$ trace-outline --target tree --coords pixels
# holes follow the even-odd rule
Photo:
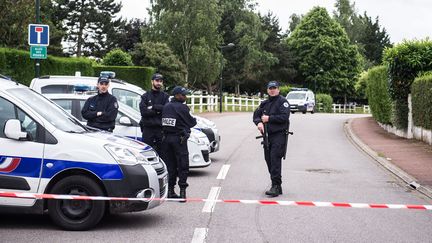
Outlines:
[[[0,0],[0,5],[2,9],[0,16],[0,45],[6,47],[24,49],[28,49],[27,39],[28,31],[28,24],[34,22],[35,19],[34,14],[35,5],[33,0]]]
[[[125,52],[120,49],[113,49],[113,50],[107,53],[107,55],[103,58],[102,63],[103,65],[110,66],[131,66],[133,65],[131,55]]]
[[[303,17],[303,15],[299,15],[294,13],[290,16],[289,27],[287,31],[287,35],[288,34],[292,33],[301,21],[301,20]]]
[[[135,18],[128,21],[126,20],[122,20],[119,25],[116,29],[116,31],[111,32],[107,33],[107,43],[108,49],[120,48],[124,51],[128,52],[133,50],[135,44],[142,42],[142,38],[141,33],[142,29],[147,26],[146,22]]]
[[[351,45],[347,35],[340,25],[336,21],[331,19],[325,8],[315,7],[304,17],[299,25],[287,40],[288,47],[293,51],[296,59],[296,66],[299,73],[298,80],[306,86],[315,90],[315,93],[326,93],[330,94],[334,97],[345,97],[354,93],[354,85],[360,70],[361,60],[359,53],[356,46]]]
[[[121,19],[116,19],[116,14],[121,10],[121,3],[115,3],[115,0],[81,0],[77,1],[59,0],[54,0],[53,8],[56,15],[60,17],[57,20],[59,24],[66,31],[66,35],[64,39],[67,43],[70,54],[78,56],[87,55],[91,55],[97,57],[101,57],[107,52],[107,33],[114,32],[119,25],[120,25]]]
[[[358,17],[356,13],[355,4],[355,3],[350,4],[350,0],[336,0],[335,7],[337,9],[333,12],[334,18],[344,29],[348,36],[352,44],[354,44],[357,42],[361,27],[359,25]]]
[[[131,53],[133,62],[135,65],[142,66],[148,66],[155,67],[157,71],[161,73],[165,78],[165,85],[169,86],[172,85],[179,85],[185,83],[184,77],[186,72],[186,68],[172,51],[166,44],[158,42],[154,43],[150,42],[137,43]]]

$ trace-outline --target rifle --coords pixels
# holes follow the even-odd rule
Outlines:
[[[268,123],[263,123],[264,125],[264,133],[260,136],[256,136],[256,140],[257,139],[263,138],[263,141],[260,143],[264,145],[264,149],[267,150],[269,149],[268,132]],[[266,111],[264,110],[263,114],[265,114]]]
[[[285,145],[283,156],[284,161],[286,158],[287,149],[288,143],[288,136],[290,135],[294,135],[292,134],[294,133],[289,131],[289,126],[290,124],[288,119],[287,122],[287,128],[285,132],[286,136]]]

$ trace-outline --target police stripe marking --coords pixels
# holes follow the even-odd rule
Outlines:
[[[206,236],[207,238],[208,228],[197,228],[194,230],[194,234],[191,243],[201,243],[205,242]]]
[[[223,165],[217,177],[218,180],[223,180],[225,179],[228,172],[228,169],[229,171],[231,165]]]
[[[213,187],[211,190],[207,199],[197,198],[187,198],[186,202],[205,202],[205,208],[208,212],[212,212],[216,203],[243,204],[277,205],[284,206],[296,206],[319,207],[339,207],[346,208],[393,209],[404,209],[419,210],[432,211],[432,205],[394,204],[372,204],[362,203],[328,202],[298,201],[265,200],[249,200],[227,199],[217,199],[220,192],[220,187]],[[175,202],[184,201],[184,199],[152,198],[154,199],[142,198],[130,198],[114,197],[92,196],[64,195],[33,193],[19,193],[0,191],[0,197],[9,198],[38,199],[74,200],[86,200],[109,201],[143,201],[147,202],[152,201],[168,201]]]
[[[13,171],[17,168],[20,163],[21,159],[19,158],[15,158],[7,157],[3,159],[2,160],[4,161],[0,162],[0,172],[3,172],[8,173]]]
[[[212,187],[209,194],[207,199],[201,212],[210,213],[214,211],[214,208],[217,202],[217,199],[219,195],[221,187]]]

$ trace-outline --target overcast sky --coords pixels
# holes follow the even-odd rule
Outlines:
[[[366,13],[373,18],[379,15],[379,20],[382,27],[385,27],[393,43],[401,42],[404,39],[423,39],[426,37],[432,37],[432,0],[358,0],[350,2],[355,2],[358,13],[368,12]],[[294,13],[299,14],[305,14],[315,6],[319,6],[326,7],[332,16],[335,0],[257,0],[259,7],[256,9],[262,13],[273,12],[279,19],[280,25],[284,31],[287,29],[290,15]],[[139,18],[143,19],[147,17],[147,12],[146,8],[150,5],[150,0],[122,0],[123,4],[121,15],[128,18]]]

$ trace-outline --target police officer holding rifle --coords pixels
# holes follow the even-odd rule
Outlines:
[[[262,135],[256,138],[263,137],[263,145],[265,158],[272,183],[271,189],[264,193],[269,196],[275,197],[282,194],[281,163],[283,157],[285,160],[288,138],[288,134],[293,134],[289,132],[289,123],[290,107],[288,102],[284,97],[280,96],[279,83],[276,81],[270,81],[267,86],[268,99],[262,102],[253,115],[253,121]]]

